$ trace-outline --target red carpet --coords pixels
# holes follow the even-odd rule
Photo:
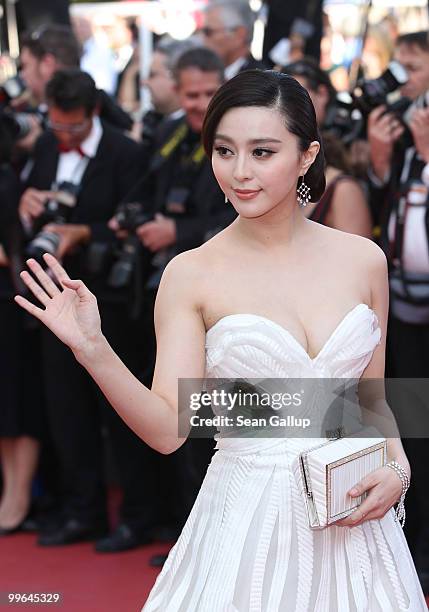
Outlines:
[[[136,612],[141,609],[159,571],[147,565],[151,555],[169,551],[169,545],[163,543],[150,545],[128,552],[105,555],[95,553],[91,543],[79,544],[58,548],[45,548],[36,546],[36,535],[18,534],[0,539],[0,591],[3,597],[6,592],[29,593],[62,593],[62,605],[17,605],[9,609],[27,610],[34,612],[39,609],[57,609],[63,612]]]
[[[38,610],[59,610],[63,612],[139,612],[159,572],[148,566],[150,555],[168,551],[168,545],[164,544],[146,546],[134,551],[109,555],[101,555],[94,552],[90,543],[58,548],[43,548],[36,545],[36,536],[20,534],[0,539],[0,593],[13,592],[62,593],[62,605],[19,605],[9,608],[31,612]]]

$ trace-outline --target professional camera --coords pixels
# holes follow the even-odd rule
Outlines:
[[[356,86],[351,93],[345,92],[338,93],[334,103],[328,108],[323,129],[333,134],[342,140],[343,144],[347,146],[357,139],[365,137],[367,119],[370,112],[381,105],[386,105],[386,112],[392,112],[402,121],[403,114],[410,103],[408,99],[397,96],[399,99],[392,103],[392,96],[407,82],[408,76],[406,71],[400,63],[392,61],[384,73],[376,79],[369,80],[359,79]]]
[[[351,144],[356,138],[360,137],[363,129],[363,120],[362,113],[354,107],[353,98],[349,92],[338,92],[335,98],[335,102],[327,108],[325,119],[323,126],[323,131],[329,132],[342,141],[345,146]]]
[[[35,228],[36,235],[28,245],[26,251],[27,255],[43,264],[43,254],[48,253],[55,255],[59,245],[60,237],[56,233],[42,229],[49,223],[61,225],[68,223],[70,219],[72,211],[76,204],[79,186],[69,182],[64,181],[58,185],[58,188],[54,190],[55,197],[45,202],[44,207],[45,209],[41,216],[36,219],[35,224]]]
[[[31,115],[40,115],[36,112],[17,112],[10,107],[10,103],[15,99],[20,97],[25,91],[25,84],[19,76],[15,76],[4,81],[0,87],[0,120],[3,126],[15,141],[26,137],[31,131],[33,127],[33,123],[30,119]]]
[[[30,133],[32,126],[28,113],[14,113],[8,109],[0,110],[0,122],[4,128],[13,139],[13,141],[16,141],[26,137]]]
[[[391,61],[383,74],[376,79],[368,80],[359,80],[352,93],[354,104],[364,115],[368,115],[372,110],[381,105],[388,103],[389,94],[396,91],[406,83],[408,79],[408,75],[404,67],[398,61]]]
[[[113,265],[108,280],[108,285],[113,288],[117,289],[125,287],[129,285],[134,270],[138,263],[141,244],[138,238],[135,234],[135,230],[141,225],[154,219],[153,215],[144,212],[142,204],[137,202],[123,203],[118,207],[115,219],[120,229],[128,231],[129,235],[125,238],[117,255],[117,259]]]
[[[125,230],[129,232],[134,232],[141,225],[153,219],[153,215],[149,215],[144,212],[142,204],[138,202],[133,202],[131,203],[123,203],[118,208],[114,218],[118,224],[118,225],[121,230]]]

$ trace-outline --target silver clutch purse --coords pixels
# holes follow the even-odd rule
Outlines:
[[[359,437],[338,437],[301,452],[298,457],[298,467],[300,487],[304,498],[308,516],[309,525],[311,529],[322,529],[338,520],[347,516],[362,503],[367,494],[357,497],[351,497],[346,493],[364,477],[372,471],[385,465],[387,456],[387,444],[386,439],[381,437],[375,429],[368,429],[362,431]]]

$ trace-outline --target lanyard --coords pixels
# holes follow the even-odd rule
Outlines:
[[[162,147],[159,152],[159,154],[164,160],[168,159],[183,141],[186,137],[188,133],[188,126],[183,122],[175,131],[171,137]],[[202,144],[199,142],[192,152],[189,157],[190,161],[195,164],[200,164],[204,158],[205,154],[204,149]]]

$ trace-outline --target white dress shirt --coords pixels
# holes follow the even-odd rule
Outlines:
[[[247,61],[247,57],[240,57],[231,64],[226,67],[224,71],[226,80],[230,80],[231,78],[235,76],[239,73],[241,68],[245,65]]]
[[[98,116],[92,118],[92,127],[90,132],[86,139],[81,143],[80,148],[85,155],[83,156],[77,151],[74,150],[67,152],[60,153],[57,167],[56,182],[58,184],[64,181],[70,182],[74,184],[80,184],[82,177],[91,158],[95,157],[101,139],[103,134],[103,130],[101,122]]]

